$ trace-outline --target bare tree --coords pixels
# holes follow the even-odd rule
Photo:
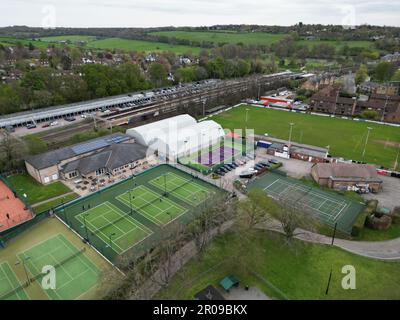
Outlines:
[[[236,211],[236,226],[240,229],[244,229],[247,231],[253,229],[262,223],[265,223],[271,220],[271,216],[274,210],[276,210],[276,206],[271,198],[267,197],[263,191],[256,189],[252,189],[248,194],[246,199],[237,202],[235,207]]]
[[[295,237],[304,233],[305,232],[295,231],[301,228],[309,230],[315,229],[320,224],[318,223],[316,213],[308,203],[307,195],[313,189],[300,189],[296,186],[292,186],[283,194],[277,199],[279,205],[281,209],[274,211],[274,218],[278,220],[286,237],[286,243],[290,244]]]

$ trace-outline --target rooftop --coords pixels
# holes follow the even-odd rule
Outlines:
[[[86,154],[94,151],[103,149],[112,145],[117,144],[131,140],[132,138],[124,134],[118,133],[95,139],[82,143],[37,155],[28,158],[25,160],[35,168],[39,170],[53,166],[58,164],[62,161],[78,156]]]
[[[375,167],[371,165],[365,164],[336,163],[319,163],[314,165],[317,175],[321,178],[331,178],[334,180],[338,180],[349,179],[347,180],[356,179],[362,179],[372,181],[376,181],[381,182],[377,175]]]

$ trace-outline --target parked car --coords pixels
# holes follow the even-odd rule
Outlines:
[[[46,123],[42,125],[41,128],[45,128],[50,127],[50,124],[48,123]]]
[[[54,121],[50,123],[50,126],[57,126],[59,124],[58,121]]]
[[[273,164],[278,164],[279,162],[278,161],[273,159],[269,159],[268,161]]]
[[[32,123],[30,123],[26,125],[26,128],[29,129],[33,129],[37,127],[36,124]]]
[[[72,122],[76,120],[76,118],[74,117],[67,117],[66,116],[65,121]]]

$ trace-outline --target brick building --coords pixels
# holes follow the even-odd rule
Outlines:
[[[362,164],[334,163],[316,163],[311,170],[311,174],[314,180],[320,185],[334,189],[341,190],[352,190],[355,188],[363,188],[375,192],[379,192],[382,188],[382,181],[378,176],[375,169],[372,165]]]
[[[312,96],[310,104],[311,110],[315,112],[327,113],[346,116],[358,116],[365,111],[376,111],[380,120],[383,114],[384,116],[384,121],[394,123],[400,123],[400,96],[395,95],[373,94],[370,95],[367,101],[359,100],[355,98],[341,97],[339,94],[339,89],[332,86],[327,86]]]

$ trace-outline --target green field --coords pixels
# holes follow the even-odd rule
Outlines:
[[[95,36],[75,35],[66,35],[62,36],[56,36],[46,37],[40,38],[41,41],[46,42],[52,42],[69,41],[73,43],[75,42],[82,41],[90,42],[96,40],[96,38]]]
[[[221,124],[223,128],[244,130],[246,126],[245,122],[246,108],[249,108],[247,128],[254,129],[256,134],[263,135],[267,133],[269,136],[284,139],[289,139],[290,123],[294,123],[292,137],[292,141],[323,147],[330,146],[330,153],[334,156],[361,161],[364,147],[367,135],[367,127],[373,128],[370,135],[368,145],[366,149],[365,158],[366,162],[393,168],[398,150],[396,146],[400,141],[400,128],[391,126],[334,118],[291,112],[242,105],[211,118]]]
[[[286,34],[257,33],[249,33],[219,32],[200,32],[192,31],[162,31],[160,32],[155,32],[151,33],[151,34],[177,38],[187,40],[202,42],[204,41],[211,42],[216,44],[221,43],[229,43],[233,44],[242,43],[246,45],[256,45],[254,44],[263,45],[270,45],[277,42],[287,36]]]
[[[54,208],[62,204],[63,203],[67,203],[70,201],[77,199],[79,196],[78,194],[74,193],[72,194],[66,195],[65,197],[54,199],[56,200],[51,200],[49,201],[34,207],[33,206],[33,210],[35,214],[39,214],[44,212],[52,208]]]
[[[276,34],[260,32],[248,33],[229,32],[223,31],[210,32],[206,31],[205,32],[197,31],[162,31],[150,33],[152,34],[162,36],[173,37],[179,39],[181,39],[201,42],[205,41],[217,44],[222,43],[229,43],[234,44],[241,43],[247,45],[264,45],[268,46],[277,42],[288,36],[288,34]],[[340,48],[347,44],[350,47],[360,47],[364,48],[373,46],[373,43],[369,41],[323,41],[317,40],[313,41],[303,40],[298,40],[296,44],[306,45],[310,47],[316,45],[324,43],[325,44],[329,44],[335,46],[336,48]]]
[[[97,49],[118,49],[128,51],[148,52],[152,52],[171,51],[178,54],[189,53],[187,52],[198,53],[201,51],[201,48],[192,47],[188,46],[176,45],[172,45],[164,43],[146,41],[125,39],[117,38],[109,38],[105,39],[92,41],[87,44],[87,47]]]
[[[295,300],[304,299],[344,299],[348,300],[363,299],[400,299],[400,262],[384,262],[355,255],[338,248],[302,242],[295,240],[290,246],[286,245],[283,236],[270,232],[258,231],[251,237],[247,238],[239,233],[230,233],[219,237],[213,241],[201,256],[194,259],[187,264],[175,275],[167,288],[160,292],[156,298],[163,299],[192,299],[197,292],[212,284],[222,292],[222,288],[218,284],[226,275],[234,274],[239,280],[242,288],[247,285],[261,289],[267,296],[277,299],[291,299]],[[356,290],[345,290],[340,286],[343,278],[342,267],[350,264],[356,268]],[[333,271],[329,294],[325,294],[331,267]]]
[[[45,42],[38,41],[26,39],[22,39],[7,37],[0,37],[0,43],[6,46],[14,46],[20,43],[25,46],[28,46],[30,42],[31,43],[36,47],[39,48],[47,48],[49,45],[49,43]]]
[[[51,184],[47,185],[42,185],[27,174],[17,174],[19,175],[14,175],[7,178],[16,192],[20,195],[26,194],[28,203],[32,205],[39,202],[66,194],[71,192],[71,190],[61,182],[55,182]]]

